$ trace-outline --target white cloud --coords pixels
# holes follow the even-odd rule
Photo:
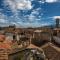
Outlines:
[[[39,25],[37,21],[41,20],[41,16],[38,16],[41,10],[40,6],[39,8],[36,9],[33,9],[30,15],[26,16],[25,14],[24,16],[20,16],[20,11],[19,10],[23,10],[26,11],[32,9],[31,0],[6,0],[4,2],[6,6],[8,5],[12,11],[12,12],[14,12],[14,15],[11,16],[10,17],[7,17],[8,20],[7,23],[14,24],[18,26],[23,26],[24,25],[24,27],[31,26],[32,25],[32,26],[36,26],[36,23],[39,26]],[[5,21],[5,20],[3,22]],[[39,17],[39,18],[38,17]],[[4,18],[5,19],[5,18]]]
[[[17,10],[27,10],[25,11],[32,9],[31,1],[29,0],[4,0],[5,7],[6,6],[8,6],[10,8],[14,15],[11,16],[13,17],[8,18],[8,21],[10,21],[10,24],[13,24],[13,22],[17,25],[19,24],[17,22],[20,21],[21,23],[20,24],[23,22],[21,21],[27,19],[23,17],[25,16],[21,16],[21,19],[19,13],[21,13]],[[17,21],[17,20],[18,20],[19,21]]]
[[[7,18],[4,14],[0,13],[0,23],[6,23],[7,22]]]
[[[10,0],[4,0],[4,5],[7,6],[14,12],[16,11],[16,6],[14,1]]]
[[[57,2],[57,0],[45,0],[45,2],[50,3]]]
[[[25,10],[23,9],[27,10],[26,9],[28,10],[32,8],[31,3],[31,1],[25,0],[21,0],[19,3],[19,1],[15,3],[17,3],[16,6],[17,4],[17,9],[20,9]]]
[[[31,14],[36,15],[38,15],[40,10],[42,9],[38,8],[36,9],[31,12]]]
[[[17,9],[24,10],[28,10],[32,8],[31,1],[27,0],[6,0],[4,1],[5,5],[7,5],[13,10],[11,11],[16,11]]]
[[[46,1],[43,0],[39,1],[39,3],[46,3],[44,2]]]
[[[39,3],[43,3],[44,5],[45,2],[50,3],[59,2],[59,0],[42,0],[40,1],[39,2]]]
[[[38,16],[40,11],[41,11],[41,8],[36,8],[38,9],[33,10],[29,16],[28,17],[29,21],[32,21],[30,22],[36,21],[36,20],[41,18],[41,16]],[[38,19],[38,17],[39,17],[39,18]]]
[[[60,20],[60,16],[53,16],[53,19],[59,18]]]
[[[5,23],[6,21],[4,19],[0,19],[0,23]]]

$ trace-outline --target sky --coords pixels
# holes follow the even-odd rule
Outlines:
[[[6,26],[15,24],[17,27],[39,27],[43,26],[54,25],[55,23],[55,16],[60,16],[60,0],[0,0],[0,26]]]

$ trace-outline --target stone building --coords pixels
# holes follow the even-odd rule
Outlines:
[[[48,42],[51,42],[52,38],[52,30],[50,29],[47,29],[43,30],[35,30],[33,34],[33,38],[32,43],[36,45],[40,46]]]

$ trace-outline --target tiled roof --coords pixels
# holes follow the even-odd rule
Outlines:
[[[5,35],[0,35],[0,42],[3,42],[5,39]]]
[[[11,45],[7,43],[0,43],[0,49],[11,49]]]
[[[60,60],[60,54],[59,52],[56,56],[56,58],[55,56],[53,60]]]
[[[32,44],[31,44],[26,48],[38,48],[38,47]]]
[[[53,47],[51,47],[53,46],[49,44],[47,45],[41,49],[45,50],[44,51],[46,56],[49,60],[60,60],[60,52],[56,49]]]
[[[40,47],[33,45],[35,44],[31,44],[26,48],[35,48],[41,50],[39,51],[43,51]]]

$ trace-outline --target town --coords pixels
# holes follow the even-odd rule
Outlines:
[[[32,28],[31,27],[27,28],[18,28],[14,25],[13,25],[6,27],[0,27],[0,60],[60,60],[60,31],[59,22],[60,18],[56,18],[55,21],[56,19],[56,26],[54,27],[48,27],[50,26],[46,27],[48,26],[44,27]]]

